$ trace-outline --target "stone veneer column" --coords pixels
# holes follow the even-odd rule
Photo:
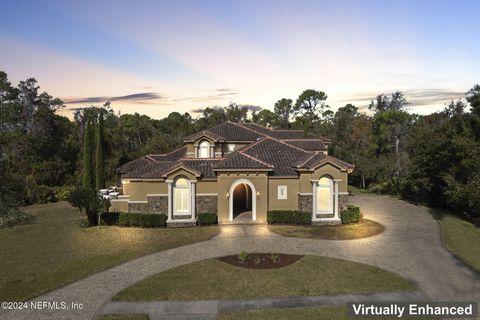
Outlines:
[[[333,180],[334,184],[334,217],[338,219],[340,218],[339,213],[339,182],[342,180],[338,179],[335,179]]]
[[[171,180],[166,180],[168,192],[168,207],[167,218],[167,222],[171,222],[173,220],[172,217],[173,208],[172,199],[172,191],[173,181]]]

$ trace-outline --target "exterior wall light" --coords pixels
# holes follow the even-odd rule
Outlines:
[[[129,180],[122,180],[122,184],[128,184],[129,182]]]
[[[228,199],[230,196],[230,194],[228,190],[227,189],[226,196]]]

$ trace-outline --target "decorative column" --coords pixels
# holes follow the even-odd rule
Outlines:
[[[194,145],[194,157],[197,158],[198,156],[198,146],[196,145]]]
[[[312,195],[312,221],[316,221],[318,220],[316,216],[317,208],[317,190],[318,180],[311,180],[312,184],[313,184]]]
[[[342,180],[338,179],[335,179],[333,180],[334,184],[334,216],[336,219],[340,219],[339,210],[339,182]]]
[[[210,158],[214,158],[215,157],[214,150],[214,146],[213,144],[210,148]]]
[[[172,197],[173,181],[171,180],[166,180],[168,192],[168,207],[167,218],[167,222],[172,222],[173,220],[173,208]]]
[[[191,210],[191,220],[195,220],[196,216],[196,208],[195,204],[196,190],[196,182],[198,181],[190,181],[190,193],[191,197],[190,202],[191,202],[190,206]]]

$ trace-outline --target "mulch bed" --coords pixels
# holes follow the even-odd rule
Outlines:
[[[245,261],[241,261],[238,255],[225,256],[217,259],[221,261],[235,266],[246,268],[255,269],[272,269],[284,267],[289,265],[297,261],[303,257],[303,255],[276,254],[274,254],[277,258],[274,262],[271,253],[249,253],[248,257]]]

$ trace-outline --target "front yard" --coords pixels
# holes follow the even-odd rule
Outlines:
[[[62,202],[52,204],[32,206],[25,210],[36,218],[33,224],[0,229],[0,301],[15,301],[26,300],[91,274],[140,256],[175,247],[209,239],[218,233],[218,227],[205,227],[170,229],[152,229],[109,227],[100,227],[84,228],[79,226],[79,214],[77,209],[71,207],[68,203]]]
[[[352,293],[368,293],[375,292],[408,291],[416,289],[414,284],[392,273],[370,266],[348,261],[326,257],[312,256],[306,256],[292,264],[278,269],[249,269],[232,265],[216,259],[210,259],[171,269],[144,280],[118,293],[113,299],[118,301],[191,300],[232,299],[250,299],[270,297],[284,297]]]

